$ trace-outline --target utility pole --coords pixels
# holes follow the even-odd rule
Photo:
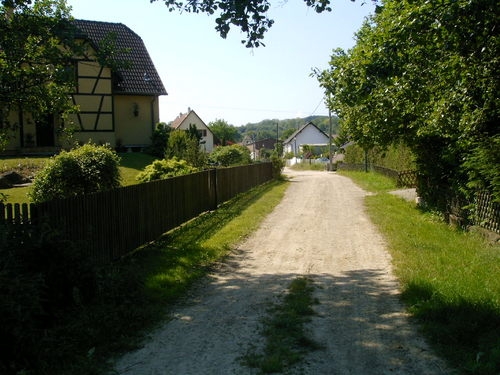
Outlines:
[[[329,166],[328,170],[331,171],[333,170],[332,159],[333,159],[332,152],[332,123],[331,110],[329,107]]]

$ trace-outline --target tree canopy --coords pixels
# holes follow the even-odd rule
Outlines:
[[[69,22],[71,18],[68,6],[64,0],[3,0],[0,6],[0,140],[5,144],[8,129],[14,125],[9,122],[9,113],[13,110],[21,110],[35,114],[44,113],[63,113],[71,109],[67,94],[71,91],[74,85],[74,77],[71,61],[77,47],[74,43],[74,27]]]
[[[237,142],[240,138],[238,131],[233,125],[229,125],[225,120],[220,119],[216,119],[215,121],[208,124],[209,128],[217,139],[221,146],[225,146],[229,144]]]
[[[267,119],[257,123],[249,123],[243,126],[237,128],[243,139],[252,140],[252,139],[256,141],[268,138],[277,138],[284,141],[287,138],[302,126],[312,121],[316,126],[328,134],[329,132],[329,116],[318,116],[314,115],[303,118],[284,119],[280,120],[276,119]],[[333,134],[337,134],[339,129],[339,120],[337,116],[332,116]]]
[[[319,81],[328,94],[330,108],[339,115],[350,137],[364,147],[385,146],[399,140],[408,145],[416,155],[420,178],[420,191],[431,202],[443,209],[450,194],[466,194],[473,186],[489,187],[494,193],[496,199],[500,201],[500,165],[498,156],[500,152],[499,103],[500,81],[498,77],[500,56],[498,34],[499,11],[496,0],[444,0],[439,2],[400,0],[386,0],[373,17],[367,21],[357,34],[356,45],[348,51],[337,49],[332,54],[329,69],[319,73]]]
[[[209,1],[199,0],[150,0],[150,2],[163,1],[170,11],[176,11],[191,13],[205,13],[211,15],[217,14],[215,30],[219,33],[222,38],[226,38],[232,25],[238,28],[246,34],[246,39],[241,41],[247,48],[264,46],[263,40],[266,32],[273,26],[275,20],[268,18],[267,13],[272,3],[268,0],[213,0]],[[313,9],[318,13],[332,10],[330,0],[303,0],[305,5]]]

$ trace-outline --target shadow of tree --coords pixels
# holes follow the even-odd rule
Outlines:
[[[279,302],[292,280],[305,275],[291,273],[255,274],[239,268],[240,260],[252,256],[243,250],[232,255],[217,272],[195,285],[188,295],[171,313],[172,320],[154,333],[152,339],[139,351],[126,355],[117,365],[118,374],[123,374],[132,364],[134,373],[162,371],[166,374],[182,373],[187,374],[253,374],[252,370],[241,366],[240,359],[247,349],[262,350],[265,341],[260,333],[262,317],[267,316],[269,305]],[[368,269],[350,271],[340,275],[320,274],[308,274],[307,278],[312,280],[315,290],[314,295],[320,303],[314,307],[317,314],[307,326],[306,332],[324,348],[308,355],[300,366],[307,372],[321,374],[378,374],[385,373],[412,374],[416,373],[443,374],[442,365],[425,349],[425,343],[416,336],[399,301],[399,296],[392,282],[387,282],[385,270]]]

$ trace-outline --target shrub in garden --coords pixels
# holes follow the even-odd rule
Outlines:
[[[180,160],[175,157],[171,159],[166,159],[156,160],[152,163],[145,167],[144,171],[138,174],[137,179],[142,182],[147,182],[155,180],[164,179],[172,177],[184,175],[197,172],[198,169],[190,165],[184,160]]]
[[[155,129],[151,137],[151,144],[146,150],[147,153],[157,157],[161,158],[165,157],[168,141],[169,143],[169,135],[172,129],[173,128],[162,122],[157,124]]]
[[[210,160],[215,163],[223,166],[238,165],[243,165],[250,164],[251,160],[250,151],[244,146],[235,144],[228,146],[222,146],[216,147],[213,151],[210,156]]]
[[[190,138],[187,132],[182,130],[175,130],[170,133],[168,140],[167,149],[165,155],[166,158],[173,158],[175,157],[179,159],[186,160],[186,152],[188,148]]]
[[[282,173],[283,169],[285,166],[285,160],[279,156],[276,150],[274,151],[273,151],[271,155],[270,160],[272,162],[273,178],[278,179],[282,178]]]
[[[116,153],[106,146],[100,146],[89,143],[80,147],[67,151],[63,151],[58,155],[52,158],[42,170],[35,177],[32,190],[30,194],[31,199],[36,203],[57,199],[62,199],[81,194],[85,194],[113,189],[120,186],[119,158]]]

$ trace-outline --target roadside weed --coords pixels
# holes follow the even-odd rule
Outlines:
[[[300,277],[293,280],[288,288],[288,292],[280,303],[273,306],[269,309],[269,315],[262,320],[262,334],[265,339],[265,344],[261,351],[257,350],[255,346],[251,346],[246,354],[242,359],[242,363],[249,367],[256,368],[263,374],[282,372],[301,360],[307,351],[318,349],[322,346],[308,337],[305,331],[304,324],[310,321],[311,317],[314,313],[312,306],[317,302],[313,297],[313,288],[311,279]]]

